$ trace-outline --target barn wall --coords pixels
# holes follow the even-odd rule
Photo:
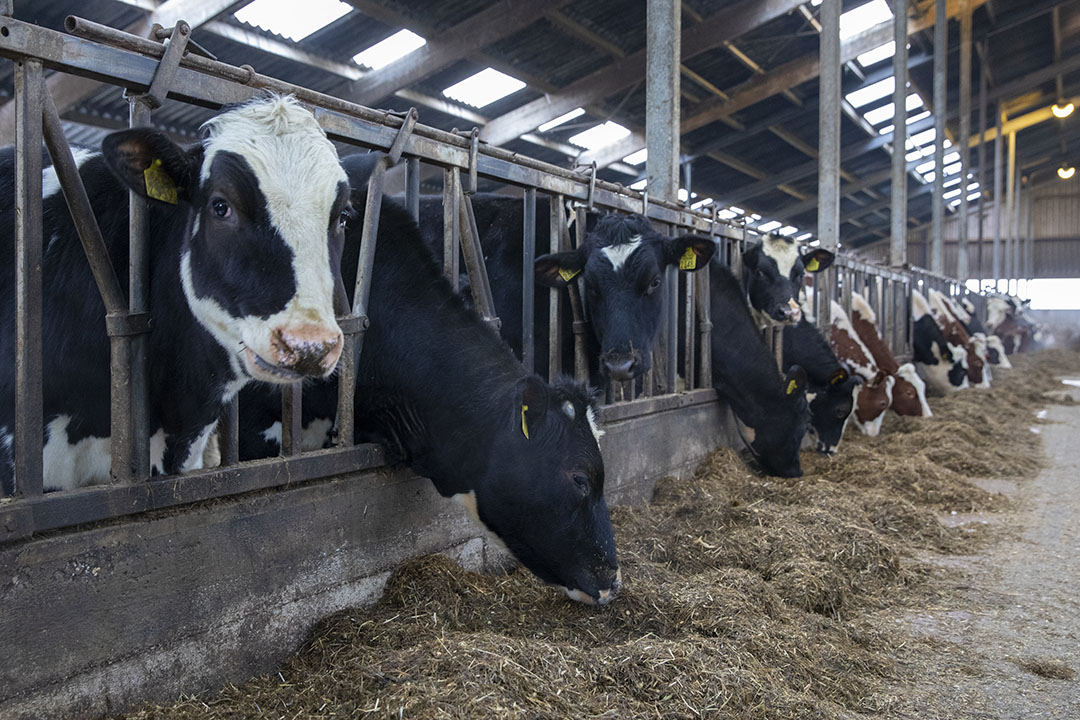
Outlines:
[[[443,550],[475,570],[504,564],[507,556],[451,502],[438,496],[429,480],[386,469],[264,493],[54,534],[0,549],[0,715],[4,720],[96,717],[144,702],[174,700],[179,694],[206,691],[270,670],[298,648],[315,622],[341,609],[364,605],[377,599],[392,568],[409,557]],[[649,500],[657,478],[688,471],[718,444],[732,440],[717,402],[701,392],[661,404],[646,417],[623,418],[614,410],[602,440],[608,496],[614,504]]]

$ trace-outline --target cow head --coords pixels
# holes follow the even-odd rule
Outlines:
[[[783,379],[780,400],[777,406],[766,412],[763,422],[754,427],[754,438],[750,444],[750,449],[760,465],[768,474],[780,477],[798,477],[802,475],[800,456],[800,448],[808,426],[810,415],[806,395],[807,374],[799,365],[793,365]]]
[[[782,237],[764,236],[761,243],[743,252],[743,283],[749,297],[751,307],[759,326],[788,325],[798,322],[802,314],[799,304],[799,295],[806,272],[818,273],[831,265],[836,256],[832,252],[819,248],[803,253],[797,243],[790,239]]]
[[[1001,338],[997,335],[991,334],[986,337],[987,353],[987,358],[991,365],[997,366],[1001,368],[1008,369],[1012,367],[1006,353],[1004,345]]]
[[[892,409],[900,416],[928,417],[933,415],[926,399],[926,386],[924,381],[917,373],[914,364],[906,363],[899,367],[895,375],[896,379],[892,394]]]
[[[629,380],[643,375],[650,367],[651,351],[661,323],[666,267],[673,266],[685,271],[696,271],[706,267],[716,249],[712,239],[690,235],[667,237],[655,232],[643,216],[609,213],[599,218],[581,247],[575,250],[537,257],[535,264],[537,281],[550,287],[564,287],[580,274],[583,278],[590,325],[601,347],[600,371],[612,380]]]
[[[851,374],[847,368],[841,367],[830,376],[828,386],[816,392],[807,392],[810,415],[810,429],[816,440],[816,450],[828,456],[835,455],[849,419],[853,413],[861,380],[859,376]]]
[[[562,587],[571,599],[588,603],[605,604],[617,595],[621,580],[616,558],[614,536],[604,492],[604,467],[598,444],[601,431],[596,427],[592,399],[583,386],[563,379],[550,386],[535,375],[517,381],[509,414],[496,419],[500,424],[484,476],[474,480],[471,492],[464,497],[467,506],[485,526],[494,532],[523,565],[545,582]]]
[[[855,419],[857,425],[863,433],[869,436],[878,436],[886,412],[892,401],[892,394],[896,379],[880,369],[871,380],[860,388],[856,402]]]
[[[143,127],[110,134],[103,142],[103,154],[111,170],[135,192],[157,205],[173,209],[188,225],[177,271],[188,303],[198,322],[228,351],[238,375],[276,383],[290,383],[307,376],[324,377],[334,370],[344,342],[333,308],[335,246],[339,255],[350,188],[334,148],[311,114],[290,97],[268,96],[229,109],[205,124],[206,138],[193,149],[182,149],[160,132]]]

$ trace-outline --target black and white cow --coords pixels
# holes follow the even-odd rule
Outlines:
[[[841,363],[817,327],[803,317],[799,322],[784,329],[783,338],[783,360],[785,368],[796,364],[806,371],[808,382],[806,395],[810,412],[810,428],[816,439],[816,447],[819,452],[831,456],[836,454],[845,429],[855,409],[861,378],[851,373],[847,367]]]
[[[1000,337],[991,332],[987,332],[986,326],[979,317],[973,302],[965,296],[957,303],[963,312],[957,312],[958,317],[970,335],[975,336],[979,333],[985,338],[987,361],[990,365],[1008,369],[1012,367],[1006,354],[1004,345]]]
[[[797,365],[791,366],[785,376],[781,375],[752,315],[739,281],[725,265],[714,259],[710,264],[710,278],[712,373],[713,384],[719,394],[728,401],[739,420],[754,430],[754,437],[750,444],[751,451],[766,472],[781,477],[797,477],[802,475],[799,451],[806,432],[810,414],[806,397],[806,372]]]
[[[661,324],[666,267],[673,266],[688,272],[702,269],[715,252],[715,243],[709,238],[692,235],[669,237],[658,234],[644,216],[609,213],[589,220],[590,228],[584,244],[575,250],[538,256],[534,262],[537,282],[535,327],[536,347],[546,349],[548,336],[547,287],[563,288],[580,277],[583,281],[588,318],[595,343],[591,354],[599,376],[621,381],[641,377],[651,366],[651,352]],[[474,196],[473,204],[496,309],[502,323],[501,333],[519,355],[521,349],[522,261],[522,201],[504,196]],[[442,245],[441,198],[425,198],[421,204],[421,222],[429,245]],[[538,197],[537,247],[547,246],[549,220]],[[541,351],[536,354],[536,369],[543,375],[547,368],[547,354]],[[563,337],[569,337],[570,319],[567,313]]]
[[[333,310],[334,273],[330,247],[342,241],[349,186],[334,148],[312,115],[291,98],[272,95],[234,107],[205,123],[206,138],[193,148],[183,149],[152,129],[131,129],[106,136],[101,152],[77,151],[75,157],[119,279],[126,290],[128,274],[128,188],[149,199],[150,306],[155,320],[149,340],[151,461],[155,472],[170,474],[201,467],[204,446],[224,405],[252,378],[276,384],[333,372],[343,343]],[[43,172],[44,243],[43,296],[44,487],[50,491],[109,481],[110,347],[104,323],[105,311],[52,167]],[[0,373],[0,435],[8,449],[14,421],[14,308],[13,153],[8,149],[0,162],[0,207],[5,238],[0,247]],[[0,478],[10,491],[14,470],[10,461],[0,463]]]
[[[912,290],[913,358],[919,373],[926,383],[927,388],[941,394],[953,390],[970,387],[967,372],[967,348],[949,343],[933,315],[929,302],[918,290]]]
[[[817,273],[829,267],[835,259],[834,253],[819,247],[803,252],[800,247],[792,238],[765,235],[760,243],[744,251],[742,258],[743,266],[743,284],[756,320],[761,328],[778,325],[790,325],[798,322],[803,314],[799,302],[806,272]]]
[[[584,386],[565,379],[550,384],[526,372],[500,337],[471,310],[443,277],[415,222],[401,206],[388,199],[382,203],[369,306],[370,323],[358,362],[355,407],[357,440],[376,440],[386,445],[389,456],[432,480],[439,493],[462,503],[474,518],[496,534],[525,566],[545,582],[561,586],[575,601],[603,604],[615,597],[620,585],[612,526],[604,495],[604,467],[598,444],[601,433],[595,422],[593,399]],[[280,399],[270,387],[252,386],[241,393],[242,459],[277,454],[280,440]],[[346,289],[353,290],[371,159],[356,155],[343,161],[354,187],[352,205],[356,214],[347,231],[342,265]],[[323,446],[318,432],[328,426],[336,408],[337,382],[333,379],[307,384],[302,402],[308,449]]]

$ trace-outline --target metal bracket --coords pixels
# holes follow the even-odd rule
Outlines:
[[[105,318],[107,333],[110,337],[139,335],[149,333],[153,326],[152,315],[148,312],[135,313],[107,314]]]
[[[718,220],[719,205],[715,204],[710,222],[710,226],[709,233],[710,238],[715,239],[716,231],[716,227]]]
[[[370,324],[368,316],[360,316],[346,315],[337,317],[337,321],[344,335],[355,335],[367,329]]]
[[[189,24],[180,19],[172,29],[166,29],[155,23],[149,36],[154,39],[161,40],[167,35],[168,39],[164,54],[159,63],[147,92],[140,95],[125,95],[130,98],[139,99],[151,109],[156,109],[162,106],[188,44],[191,30]]]
[[[418,112],[415,107],[412,107],[405,113],[403,122],[396,135],[386,156],[388,167],[392,167],[399,162],[405,145],[412,133],[418,120]]]
[[[597,166],[597,162],[593,161],[588,165],[577,165],[573,168],[575,172],[580,172],[585,169],[588,169],[589,173],[588,191],[585,206],[587,210],[594,211],[594,199],[596,183]]]
[[[478,173],[477,165],[480,129],[474,126],[470,134],[469,163],[468,173],[469,181],[468,186],[463,188],[464,195],[471,195],[477,193]]]
[[[649,203],[648,196],[648,187],[646,186],[642,191],[642,212],[641,214],[647,218],[648,216],[648,207]]]

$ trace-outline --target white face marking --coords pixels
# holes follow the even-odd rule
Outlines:
[[[885,380],[886,405],[884,410],[871,420],[864,423],[855,418],[856,426],[866,435],[872,437],[878,436],[886,414],[888,409],[891,405],[892,399],[892,390],[895,383],[895,378],[889,375]]]
[[[45,200],[62,191],[61,186],[54,166],[50,166],[42,170],[42,198]],[[76,167],[80,169],[85,162],[91,158],[100,154],[99,152],[83,148],[72,148],[72,154]]]
[[[926,315],[930,314],[930,307],[925,297],[918,290],[912,290],[912,309],[913,321],[917,321]]]
[[[576,416],[576,412],[573,405],[570,401],[565,401],[562,405],[562,412],[572,421]]]
[[[264,102],[250,103],[211,119],[203,127],[211,133],[206,141],[200,181],[207,182],[216,153],[226,151],[242,156],[252,170],[264,196],[271,223],[292,251],[297,290],[284,309],[268,318],[249,317],[234,319],[213,298],[200,298],[195,294],[188,254],[181,259],[181,276],[185,293],[195,315],[229,353],[239,353],[245,347],[265,359],[276,357],[271,346],[272,329],[314,325],[332,331],[339,330],[333,311],[333,278],[326,239],[339,184],[348,181],[334,148],[313,116],[293,98],[280,96]],[[245,364],[252,375],[273,382],[281,381],[248,365],[245,354]]]
[[[1008,369],[1012,367],[1010,362],[1005,352],[1004,346],[1000,337],[995,335],[991,335],[987,337],[987,346],[996,350],[1000,361],[996,365],[999,367]]]
[[[783,238],[771,236],[766,236],[762,241],[762,249],[765,255],[775,260],[779,273],[782,277],[789,278],[792,268],[800,256],[798,245]]]
[[[569,598],[577,602],[590,605],[596,604],[596,600],[591,596],[578,589],[574,589],[572,590],[564,586],[559,586]]]
[[[851,305],[853,313],[857,311],[864,320],[876,325],[876,315],[864,297],[860,293],[854,292],[851,295]]]
[[[598,426],[593,408],[589,405],[586,409],[586,417],[590,427],[590,429],[598,445],[605,432],[601,429]]]
[[[454,494],[451,498],[462,506],[466,511],[473,521],[483,526],[483,522],[479,518],[475,491],[470,491],[467,493],[460,493]]]
[[[985,324],[988,330],[992,331],[1005,320],[1010,309],[1008,304],[1005,300],[998,298],[990,298],[987,303],[987,320]]]
[[[954,361],[954,365],[957,364],[966,369],[968,368],[967,350],[963,346],[954,344],[947,342],[947,345],[952,355]]]
[[[640,236],[634,236],[626,243],[605,247],[601,249],[601,253],[606,257],[613,266],[614,270],[619,271],[628,259],[641,245],[642,240]]]
[[[918,374],[915,367],[912,363],[906,363],[898,368],[897,376],[906,380],[915,387],[921,408],[923,417],[931,417],[933,414],[926,399],[926,386],[924,381]]]

